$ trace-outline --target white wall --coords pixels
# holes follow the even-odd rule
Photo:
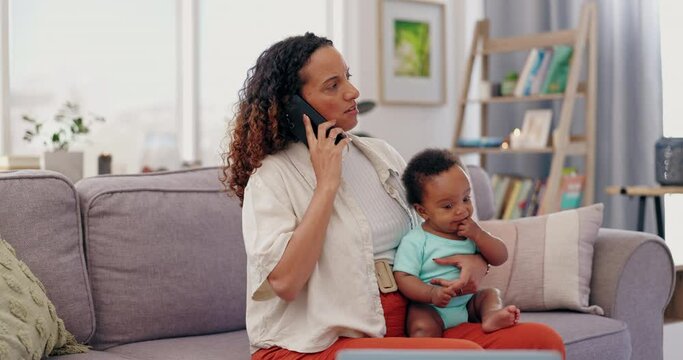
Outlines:
[[[357,129],[367,132],[373,136],[387,140],[407,159],[425,147],[450,147],[455,129],[456,112],[464,61],[471,39],[472,19],[479,17],[481,5],[478,1],[466,0],[445,0],[445,41],[446,104],[437,106],[386,105],[380,103],[372,112],[359,116],[360,124]],[[344,4],[344,33],[342,49],[353,76],[352,80],[362,93],[360,99],[379,101],[379,54],[378,31],[379,1],[355,0],[346,0]],[[468,126],[469,131],[477,130]]]

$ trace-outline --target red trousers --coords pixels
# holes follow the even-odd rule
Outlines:
[[[387,294],[382,294],[381,298],[387,329],[386,338],[341,338],[325,350],[317,353],[300,353],[276,347],[259,350],[252,355],[252,360],[334,360],[337,352],[344,349],[483,349],[541,349],[559,351],[565,359],[565,350],[562,338],[556,331],[546,325],[535,323],[523,323],[487,334],[482,331],[480,323],[465,323],[449,329],[444,332],[443,338],[405,338],[405,323],[407,311],[407,299],[398,292]]]

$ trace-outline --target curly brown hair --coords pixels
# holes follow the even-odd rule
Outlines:
[[[304,83],[300,76],[299,72],[308,62],[312,54],[319,48],[333,45],[332,41],[308,32],[304,35],[290,37],[276,43],[262,53],[258,58],[255,66],[249,69],[243,88],[239,92],[239,98],[235,118],[230,131],[231,142],[228,151],[222,154],[224,164],[222,180],[230,193],[238,197],[242,205],[244,197],[244,190],[250,177],[261,164],[262,160],[269,154],[273,154],[285,148],[289,143],[298,141],[288,130],[289,124],[285,114],[291,96],[299,93]]]

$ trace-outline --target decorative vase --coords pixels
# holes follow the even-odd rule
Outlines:
[[[83,178],[83,152],[57,151],[52,152],[44,152],[44,167],[46,170],[50,170],[58,172],[64,175],[74,183]]]
[[[656,181],[662,185],[675,185],[679,186],[683,185],[683,138],[672,138],[662,137],[655,143],[655,151],[656,157],[655,161]]]

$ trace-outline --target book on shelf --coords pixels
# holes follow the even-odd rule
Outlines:
[[[572,209],[580,207],[582,199],[583,188],[585,181],[585,175],[579,174],[572,170],[565,169],[560,184],[560,210]]]
[[[495,179],[495,186],[493,186],[494,195],[494,216],[500,219],[504,210],[506,196],[511,179],[511,177],[497,174],[494,174],[493,177]]]
[[[519,97],[524,96],[525,89],[526,83],[535,64],[537,63],[539,55],[539,50],[536,48],[532,48],[528,55],[519,77],[518,78],[517,83],[513,92],[513,95]]]
[[[524,91],[523,95],[526,96],[532,95],[532,85],[535,79],[539,76],[539,72],[546,55],[545,49],[537,49],[538,53],[534,61],[534,63],[525,82],[524,87]]]
[[[531,84],[530,95],[536,95],[540,93],[544,81],[547,75],[548,68],[553,56],[553,52],[554,52],[552,48],[545,48],[544,51],[544,56],[536,75],[533,79]]]
[[[551,60],[542,86],[540,92],[543,94],[560,93],[564,92],[566,86],[569,70],[570,62],[572,57],[573,49],[571,46],[563,45],[557,45],[553,47],[553,55]]]
[[[477,138],[462,138],[458,139],[457,144],[458,147],[500,147],[504,141],[504,137],[481,137]]]
[[[533,187],[534,180],[530,178],[526,178],[521,180],[521,184],[519,193],[514,200],[514,205],[511,213],[509,219],[521,218],[527,205],[527,200],[529,197],[529,193]]]
[[[505,208],[504,212],[501,217],[503,219],[511,219],[514,209],[517,204],[517,199],[522,189],[523,183],[523,179],[514,179],[511,186],[511,190],[510,190],[506,200]]]
[[[40,156],[12,155],[8,156],[0,156],[0,170],[10,170],[33,169],[40,169]]]
[[[545,180],[535,179],[533,188],[529,194],[529,199],[527,203],[522,217],[533,216],[537,215],[540,207],[542,197],[545,190]]]
[[[517,175],[495,174],[492,177],[493,191],[493,196],[495,211],[495,217],[499,219],[513,219],[537,215],[545,187],[545,180],[526,177],[522,177]]]

